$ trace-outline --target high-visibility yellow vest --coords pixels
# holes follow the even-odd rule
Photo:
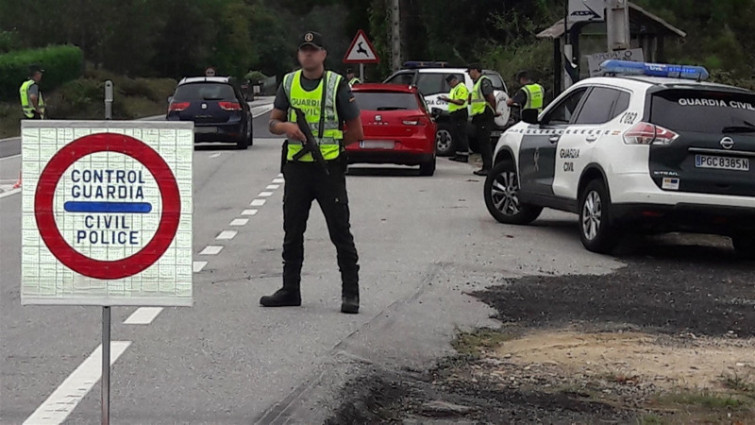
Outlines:
[[[535,109],[542,112],[544,100],[544,88],[538,84],[534,83],[532,84],[526,85],[523,87],[527,95],[527,101],[523,109]]]
[[[453,112],[467,108],[466,102],[469,95],[468,89],[465,84],[460,82],[454,87],[451,90],[448,97],[453,100],[463,100],[464,102],[461,106],[454,103],[449,102],[448,111]]]
[[[19,91],[21,104],[23,113],[27,118],[33,118],[35,109],[31,102],[29,95],[29,88],[36,83],[33,79],[29,79],[22,84]],[[42,94],[43,93],[39,92],[38,97],[38,108],[42,111],[42,115],[44,115],[44,110],[45,106]]]
[[[471,101],[471,115],[479,115],[485,113],[486,107],[490,107],[482,93],[481,85],[484,79],[488,79],[489,78],[483,75],[475,82],[472,92]]]
[[[343,132],[341,128],[336,106],[337,90],[342,76],[326,70],[316,89],[309,91],[305,90],[301,84],[302,70],[284,75],[284,89],[291,106],[301,109],[320,148],[324,160],[334,160],[340,155],[340,142],[343,138]],[[294,156],[303,149],[303,143],[299,141],[288,140],[287,160],[294,160]],[[310,153],[306,153],[297,160],[303,162],[312,162],[315,160]],[[296,116],[293,109],[289,109],[289,121],[296,122]],[[320,133],[321,117],[324,113],[322,124],[322,133]]]
[[[361,82],[358,77],[354,77],[347,83],[351,86],[354,86],[356,84],[361,84]]]

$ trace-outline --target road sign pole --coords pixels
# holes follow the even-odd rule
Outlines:
[[[101,425],[110,425],[110,359],[111,337],[111,307],[107,306],[103,306],[102,315],[102,376],[101,381],[102,385],[101,396],[102,412]]]
[[[360,80],[363,84],[365,82],[364,77],[364,64],[362,63],[359,64],[359,70]]]
[[[112,119],[112,114],[113,92],[113,85],[112,81],[108,80],[105,83],[105,119],[109,120]]]

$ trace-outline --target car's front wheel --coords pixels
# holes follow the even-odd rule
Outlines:
[[[532,205],[524,204],[519,201],[519,181],[514,163],[511,161],[502,161],[495,165],[488,173],[484,186],[484,197],[487,208],[490,214],[498,221],[502,223],[513,224],[528,224],[535,220],[539,216],[542,211],[542,207]]]
[[[610,253],[619,241],[620,237],[619,230],[611,215],[612,207],[609,194],[603,181],[597,179],[588,183],[580,195],[579,200],[580,237],[584,247],[590,251],[600,253]]]
[[[455,150],[453,137],[452,126],[450,123],[439,123],[437,127],[436,134],[436,151],[437,155],[442,156],[449,156],[455,153]]]

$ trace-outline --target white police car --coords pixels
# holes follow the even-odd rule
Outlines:
[[[470,93],[475,83],[464,68],[448,68],[446,62],[434,62],[408,61],[403,64],[405,68],[395,72],[385,79],[384,83],[416,86],[423,96],[428,107],[448,111],[448,103],[439,99],[440,97],[447,96],[451,88],[445,79],[449,74],[457,75],[460,81],[464,81]],[[506,103],[508,96],[506,84],[499,73],[491,70],[483,70],[483,75],[487,76],[492,82],[497,103],[497,109],[502,115],[496,118],[496,126],[491,133],[491,138],[497,140],[509,122],[510,111]],[[455,153],[452,124],[444,114],[435,119],[437,123],[436,140],[436,153],[441,156],[450,155]],[[471,149],[476,150],[474,140],[472,139]]]
[[[730,236],[737,251],[747,255],[755,255],[755,164],[750,164],[755,157],[755,93],[740,88],[704,82],[709,75],[704,68],[672,65],[612,61],[602,63],[604,74],[614,76],[585,79],[572,86],[549,105],[538,117],[536,111],[526,111],[521,122],[507,130],[501,137],[494,152],[494,166],[485,181],[484,198],[490,214],[502,223],[525,224],[535,221],[544,207],[578,213],[581,240],[588,250],[604,253],[611,251],[624,232],[654,232],[687,231]]]

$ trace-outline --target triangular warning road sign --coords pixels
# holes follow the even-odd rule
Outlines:
[[[346,63],[378,63],[379,61],[375,48],[369,40],[363,30],[360,29],[351,44],[344,57],[343,62]]]

